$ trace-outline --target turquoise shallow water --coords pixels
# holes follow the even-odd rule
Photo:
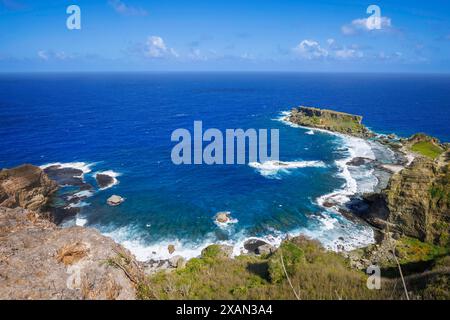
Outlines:
[[[287,232],[304,233],[317,238],[332,249],[341,244],[347,248],[362,245],[374,239],[370,228],[348,221],[338,214],[318,205],[321,196],[335,192],[342,198],[352,192],[371,188],[375,182],[369,170],[349,171],[344,164],[353,156],[370,156],[372,148],[361,141],[347,139],[321,132],[292,127],[279,120],[281,112],[299,104],[330,108],[364,115],[364,122],[375,131],[405,135],[423,131],[448,141],[450,136],[449,122],[450,100],[448,90],[450,78],[441,76],[359,75],[329,74],[65,74],[1,75],[0,83],[0,166],[9,167],[26,162],[40,165],[55,162],[84,162],[91,170],[84,175],[86,181],[95,184],[93,176],[96,172],[110,170],[117,173],[118,184],[104,190],[95,189],[93,195],[85,200],[79,214],[64,221],[66,225],[77,223],[95,227],[131,248],[141,259],[167,256],[167,244],[175,243],[179,254],[195,256],[206,243],[223,241],[235,244],[238,252],[244,238],[252,236],[262,237],[275,243]],[[176,166],[171,162],[170,153],[175,143],[170,141],[170,133],[177,128],[192,129],[194,120],[202,120],[204,127],[224,130],[228,128],[275,128],[280,130],[280,160],[288,162],[292,168],[286,170],[262,169],[246,165],[210,166],[206,165]],[[219,211],[230,211],[235,223],[223,227],[214,223],[214,215]],[[111,194],[119,194],[127,199],[122,205],[112,208],[104,203]]]

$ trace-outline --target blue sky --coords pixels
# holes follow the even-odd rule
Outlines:
[[[326,1],[250,0],[190,0],[139,1],[135,0],[49,0],[45,1],[17,0],[0,0],[0,72],[23,71],[220,71],[247,71],[370,72],[450,72],[450,1],[384,1],[330,0]],[[81,10],[81,30],[69,30],[66,26],[67,6],[77,4]],[[365,11],[373,3],[381,8],[381,30],[369,30],[365,21],[370,15]]]

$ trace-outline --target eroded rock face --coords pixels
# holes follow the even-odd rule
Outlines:
[[[30,165],[24,165],[16,168],[0,171],[0,299],[135,299],[135,283],[141,279],[140,266],[129,252],[109,238],[102,235],[97,230],[81,227],[61,228],[44,218],[46,205],[52,193],[57,190],[57,185],[40,168]]]
[[[450,163],[441,159],[434,161],[422,157],[415,159],[411,165],[392,177],[385,192],[390,213],[388,221],[398,226],[405,235],[412,236],[424,241],[431,241],[438,242],[445,232],[448,237],[450,218],[450,202],[449,198],[450,190]]]
[[[38,167],[26,164],[12,169],[5,169],[0,172],[0,206],[12,208],[19,207],[36,211],[39,211],[43,209],[49,200],[51,194],[57,190],[57,184],[48,178],[46,174]]]
[[[135,283],[140,279],[141,274],[139,266],[132,255],[126,250],[111,239],[100,234],[96,230],[82,227],[60,228],[31,211],[20,208],[11,208],[0,207],[0,299],[135,299]]]
[[[366,195],[366,200],[369,206],[368,212],[362,215],[368,222],[382,229],[396,232],[425,241],[433,242],[443,245],[448,245],[448,238],[450,231],[450,171],[449,150],[436,160],[432,160],[424,157],[417,157],[409,166],[392,176],[386,189],[380,194]]]

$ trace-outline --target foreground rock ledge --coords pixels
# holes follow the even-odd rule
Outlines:
[[[40,218],[36,213],[20,208],[13,209],[0,207],[0,299],[135,299],[135,283],[139,277],[139,269],[137,263],[129,252],[109,238],[103,236],[94,229],[80,227],[60,228],[48,221]]]
[[[140,267],[132,254],[111,239],[102,235],[96,230],[82,227],[60,228],[46,218],[45,209],[53,193],[57,190],[57,186],[40,168],[30,165],[24,165],[19,167],[0,171],[0,299],[136,299],[136,285],[141,279],[142,275]]]

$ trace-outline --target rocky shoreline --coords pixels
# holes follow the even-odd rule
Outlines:
[[[376,233],[377,244],[363,249],[366,258],[357,255],[345,254],[353,259],[353,264],[363,268],[375,262],[383,264],[380,257],[390,260],[391,242],[405,236],[414,238],[426,242],[449,247],[450,219],[450,149],[448,143],[441,143],[436,138],[421,134],[416,134],[406,139],[400,139],[393,134],[389,135],[378,135],[372,132],[362,124],[362,117],[329,110],[305,107],[299,107],[292,110],[288,120],[298,125],[326,130],[365,139],[382,144],[394,153],[397,163],[385,164],[376,161],[373,166],[378,172],[377,176],[379,183],[374,192],[363,194],[352,199],[347,205],[348,210],[340,208],[339,212],[350,219],[358,218],[370,224]],[[373,160],[361,158],[353,158],[351,165],[363,165]],[[430,156],[429,150],[437,150],[434,158]],[[384,173],[384,181],[380,181],[380,173]]]
[[[188,261],[176,254],[176,249],[173,245],[167,248],[174,255],[169,259],[138,262],[129,251],[94,229],[82,227],[62,228],[50,221],[54,217],[55,211],[50,211],[49,204],[56,193],[59,185],[76,185],[79,189],[77,193],[65,196],[68,203],[76,203],[82,200],[94,187],[84,182],[82,170],[50,166],[43,169],[30,165],[25,165],[12,169],[5,169],[0,172],[0,299],[135,299],[140,297],[141,285],[146,278],[161,272],[170,273],[174,270],[183,270],[188,265],[197,263],[197,257]],[[313,108],[312,113],[301,108],[302,115],[290,116],[289,120],[304,126],[312,116],[313,127],[331,131],[337,125],[338,132],[366,139],[389,147],[398,161],[393,164],[384,164],[362,157],[354,157],[348,165],[356,167],[371,163],[382,178],[375,192],[356,197],[338,210],[346,217],[363,221],[370,224],[377,233],[377,243],[368,247],[339,254],[345,257],[353,268],[362,269],[374,263],[384,266],[392,266],[397,253],[391,249],[397,245],[402,246],[405,236],[445,248],[449,247],[450,203],[450,151],[448,145],[426,135],[415,135],[408,139],[376,135],[362,125],[362,117]],[[278,254],[279,249],[259,239],[248,239],[244,245],[249,257],[270,257]],[[226,245],[212,245],[202,250],[201,259],[208,259],[212,256],[227,259],[232,258],[233,248]],[[430,146],[441,152],[433,159],[416,151],[418,145],[428,154],[424,146]],[[280,246],[296,243],[307,245],[306,240],[286,238]],[[219,223],[226,223],[230,218],[229,213],[223,212],[216,216]],[[100,176],[98,183],[100,187],[111,183],[111,179]],[[325,127],[320,121],[322,116],[328,121]],[[325,201],[322,206],[329,207],[336,205]],[[345,125],[338,123],[342,117]]]

